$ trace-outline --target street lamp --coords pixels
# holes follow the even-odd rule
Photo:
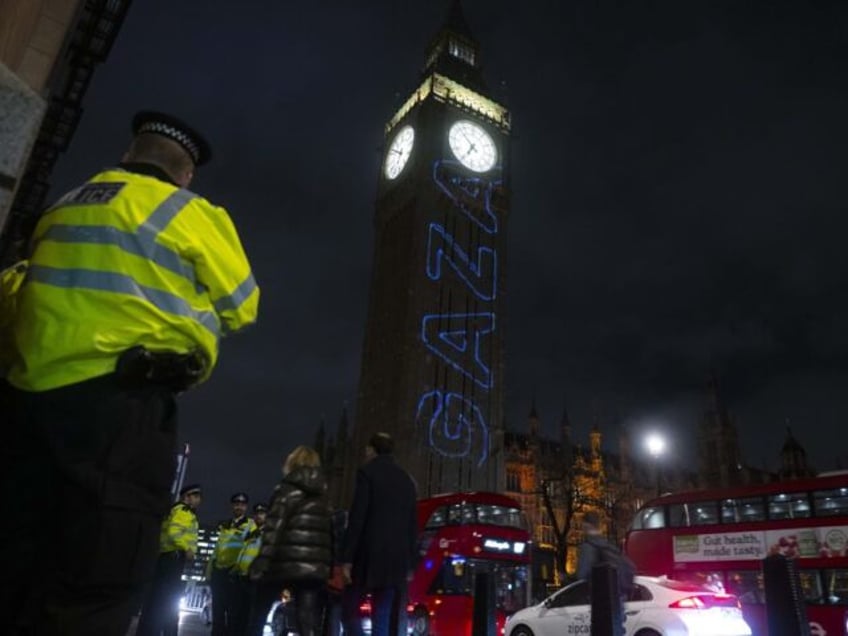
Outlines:
[[[653,457],[656,476],[657,497],[661,495],[661,475],[660,471],[659,460],[666,448],[666,441],[662,436],[656,433],[651,433],[646,439],[646,447],[649,453]]]

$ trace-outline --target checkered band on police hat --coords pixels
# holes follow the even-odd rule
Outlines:
[[[153,111],[141,111],[133,117],[132,130],[135,135],[147,133],[161,135],[178,143],[190,156],[195,164],[199,166],[208,162],[211,157],[211,149],[205,138],[195,130],[177,118],[167,114]]]

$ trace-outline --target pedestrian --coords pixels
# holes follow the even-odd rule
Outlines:
[[[176,465],[176,395],[208,378],[217,362],[219,336],[241,329],[256,319],[259,293],[238,236],[226,211],[188,190],[197,167],[210,160],[210,147],[200,134],[175,117],[147,111],[133,118],[133,140],[119,167],[106,169],[64,196],[41,217],[32,236],[26,278],[18,290],[11,330],[14,354],[7,378],[13,388],[11,417],[6,420],[0,458],[3,500],[18,502],[27,516],[25,534],[6,523],[0,534],[0,561],[15,590],[1,595],[0,614],[6,627],[45,634],[123,635],[156,564],[161,523],[168,510]]]
[[[406,471],[396,464],[392,456],[393,440],[387,433],[376,433],[371,437],[365,450],[366,463],[357,470],[353,502],[349,514],[343,549],[346,576],[352,587],[352,597],[358,602],[368,593],[371,597],[372,636],[405,636],[407,632],[406,606],[408,581],[414,568],[417,546],[416,485]],[[353,616],[347,611],[347,625],[353,630],[360,629],[353,623]]]
[[[628,575],[618,570],[625,568],[626,564],[620,555],[620,551],[603,536],[601,528],[601,518],[597,512],[591,510],[583,513],[581,526],[583,531],[584,539],[579,548],[576,578],[585,581],[589,584],[591,597],[592,572],[594,567],[605,563],[616,567],[616,571],[621,581]],[[612,603],[614,613],[613,623],[621,636],[625,634],[624,622],[625,618],[623,603],[626,595],[626,590],[619,589],[619,599],[614,599]],[[629,579],[632,585],[632,573]],[[619,588],[623,585],[619,583]]]
[[[231,605],[233,609],[233,627],[231,633],[241,635],[246,634],[252,595],[252,585],[248,576],[250,566],[260,551],[262,532],[266,522],[268,509],[264,504],[258,503],[254,505],[252,517],[254,524],[254,529],[245,536],[244,544],[238,556],[234,567],[235,577],[233,591],[233,599]]]
[[[330,513],[326,500],[327,484],[321,468],[320,457],[315,450],[305,446],[298,446],[286,459],[282,467],[283,479],[275,488],[272,496],[259,554],[251,565],[249,575],[255,585],[247,636],[261,636],[267,616],[275,600],[279,600],[283,589],[290,590],[295,605],[297,627],[294,631],[300,636],[320,636],[322,623],[324,587],[330,575],[332,542]]]
[[[184,590],[182,575],[186,564],[192,561],[197,553],[198,527],[196,511],[201,502],[202,494],[200,485],[194,484],[180,490],[180,501],[173,505],[169,514],[162,525],[159,557],[157,561],[152,584],[143,607],[142,614],[136,632],[136,636],[177,636],[179,623],[179,601]]]
[[[237,492],[230,497],[232,517],[219,523],[217,528],[218,536],[213,554],[207,566],[207,578],[210,582],[212,597],[212,636],[241,636],[236,630],[238,607],[236,564],[245,544],[246,538],[255,528],[255,523],[247,514],[249,498],[245,492]]]

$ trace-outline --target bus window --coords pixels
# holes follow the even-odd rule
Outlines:
[[[453,504],[448,508],[447,513],[447,525],[458,525],[462,523],[462,504]]]
[[[482,524],[523,529],[523,517],[519,509],[510,507],[496,505],[482,504],[477,504],[477,523]]]
[[[698,502],[690,506],[690,511],[693,517],[693,525],[707,525],[719,523],[717,502],[712,501],[710,502]]]
[[[494,580],[496,606],[508,613],[512,613],[526,606],[527,601],[528,571],[526,566],[504,563],[498,563],[476,559],[468,559],[455,557],[445,561],[441,571],[432,584],[430,593],[440,595],[471,595],[474,584],[474,574],[478,571],[487,571],[492,573]]]
[[[721,506],[721,517],[722,523],[735,523],[742,522],[761,521],[765,520],[765,510],[762,499],[758,497],[751,498],[729,499],[723,500]]]
[[[839,489],[814,491],[815,509],[816,516],[827,516],[848,515],[848,488],[837,488]]]
[[[839,570],[824,570],[824,580],[827,595],[826,600],[828,604],[848,605],[848,569],[843,569]]]
[[[742,604],[761,604],[765,602],[765,597],[763,577],[760,569],[752,570],[731,571],[727,573],[727,592],[736,596]]]
[[[821,587],[821,579],[817,570],[799,570],[799,578],[805,601],[810,604],[822,604],[824,600]]]
[[[648,529],[659,529],[665,527],[663,507],[648,507],[639,511],[633,521],[631,529],[635,530]]]
[[[690,521],[688,504],[673,504],[668,507],[669,515],[669,527],[687,527],[691,525]]]
[[[445,507],[439,507],[433,512],[425,525],[427,529],[442,527],[446,524],[446,511]]]
[[[779,520],[795,518],[805,518],[810,517],[811,512],[808,498],[806,493],[795,493],[793,494],[779,494],[770,496],[768,500],[768,515],[770,520]]]

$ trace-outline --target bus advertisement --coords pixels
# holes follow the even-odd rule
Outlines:
[[[755,636],[767,636],[762,569],[762,560],[770,555],[779,554],[796,559],[812,636],[845,636],[848,632],[848,475],[847,471],[811,479],[666,495],[648,502],[637,512],[625,541],[625,551],[638,567],[638,573],[699,583],[737,596],[743,605],[743,612]]]
[[[529,604],[531,544],[526,521],[517,501],[496,493],[472,492],[442,495],[420,500],[418,504],[419,534],[419,559],[409,587],[410,632],[418,636],[470,636],[472,626],[474,577],[478,572],[488,572],[493,576],[494,582],[497,634],[501,633],[507,616]]]

